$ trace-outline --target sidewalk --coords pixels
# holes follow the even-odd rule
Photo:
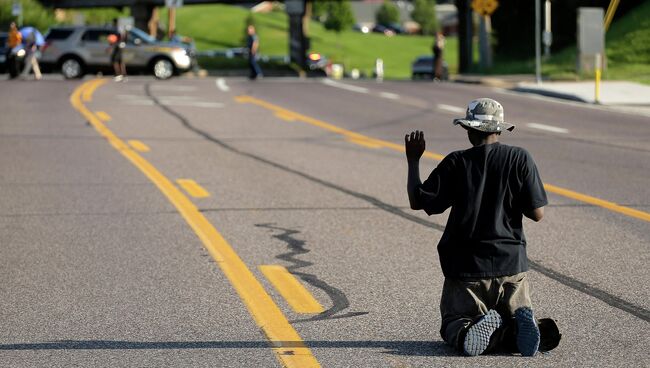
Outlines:
[[[525,92],[588,103],[595,103],[595,81],[583,82],[545,82],[538,84],[531,82],[518,82],[512,90],[520,92]],[[650,86],[632,82],[622,81],[602,81],[600,88],[600,104],[615,106],[619,105],[624,106],[650,106]]]
[[[461,83],[479,84],[522,92],[593,104],[595,103],[595,81],[569,82],[545,82],[537,84],[533,75],[496,75],[492,76],[474,75],[458,75],[452,80]],[[627,106],[650,107],[650,86],[632,82],[622,81],[601,81],[599,104],[611,106]]]

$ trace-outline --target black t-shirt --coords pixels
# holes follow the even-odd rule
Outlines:
[[[252,55],[252,51],[254,43],[258,40],[258,36],[255,34],[251,35],[248,35],[247,38],[247,48],[250,54],[251,53]]]
[[[455,278],[496,277],[516,274],[528,270],[525,238],[522,223],[522,213],[547,205],[546,194],[536,166],[530,154],[522,148],[494,143],[451,153],[431,173],[418,192],[423,208],[429,215],[441,213],[451,206],[451,210],[446,227],[438,246],[438,250],[442,269],[445,276]]]

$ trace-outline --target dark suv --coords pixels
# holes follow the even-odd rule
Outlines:
[[[45,38],[46,43],[42,48],[42,55],[40,62],[44,68],[60,70],[64,77],[68,79],[81,77],[87,72],[100,70],[111,72],[109,35],[117,33],[117,29],[109,27],[93,26],[74,26],[72,27],[55,27],[49,30]],[[129,71],[136,70],[144,70],[150,72],[160,79],[167,79],[180,72],[189,70],[194,64],[193,56],[195,52],[185,45],[177,43],[157,41],[146,33],[136,28],[132,28],[128,31],[126,47],[123,52],[123,59]]]

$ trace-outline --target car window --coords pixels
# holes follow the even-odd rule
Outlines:
[[[71,29],[51,29],[46,36],[46,40],[49,41],[53,41],[64,40],[68,38],[73,32],[73,30]]]
[[[130,35],[129,40],[131,43],[134,39],[138,38],[142,40],[143,42],[148,43],[155,43],[155,39],[148,34],[139,29],[133,27],[130,31]]]
[[[94,42],[103,42],[107,43],[108,41],[107,40],[108,36],[112,33],[110,30],[89,30],[84,33],[84,34],[82,38],[83,41]]]

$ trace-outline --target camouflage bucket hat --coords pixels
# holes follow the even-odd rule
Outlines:
[[[468,105],[465,119],[454,119],[452,124],[456,125],[460,124],[464,127],[490,133],[497,133],[505,130],[512,131],[515,126],[504,121],[504,111],[502,105],[498,102],[492,99],[486,98],[482,98],[471,101]]]

